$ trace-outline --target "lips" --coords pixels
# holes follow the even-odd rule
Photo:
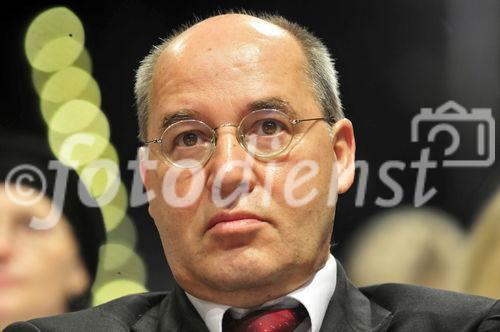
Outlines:
[[[247,220],[253,220],[263,222],[268,222],[264,218],[255,214],[244,212],[235,212],[229,213],[225,212],[221,212],[213,216],[209,221],[207,225],[207,231],[215,226],[220,223],[226,223],[237,222]]]

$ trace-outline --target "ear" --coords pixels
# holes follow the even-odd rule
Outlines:
[[[139,169],[140,174],[144,187],[146,190],[146,194],[149,202],[155,197],[151,182],[153,183],[157,176],[153,173],[148,175],[149,172],[156,170],[157,165],[158,161],[149,159],[149,153],[150,151],[148,147],[143,146],[138,149]],[[149,209],[152,206],[149,204]]]
[[[338,193],[340,194],[346,192],[353,183],[355,171],[355,142],[352,123],[349,119],[344,118],[335,123],[333,127],[334,135],[332,141],[332,146],[336,157],[336,161],[338,184]]]
[[[138,149],[139,169],[140,175],[144,185],[148,190],[147,183],[147,167],[146,167],[148,160],[149,162],[149,157],[148,153],[149,151],[147,147],[143,146],[142,146]]]

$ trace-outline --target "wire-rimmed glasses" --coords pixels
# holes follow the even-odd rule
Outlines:
[[[243,118],[238,125],[225,123],[213,129],[204,122],[196,119],[189,119],[177,121],[166,128],[161,136],[145,143],[146,144],[159,144],[164,159],[173,165],[182,168],[190,168],[202,166],[211,158],[217,143],[217,129],[230,126],[236,127],[237,131],[236,137],[240,145],[250,154],[258,158],[269,159],[278,156],[286,151],[293,139],[295,132],[295,127],[302,122],[309,121],[323,120],[332,123],[334,117],[322,117],[302,119],[292,119],[285,113],[275,109],[262,109],[250,113]]]

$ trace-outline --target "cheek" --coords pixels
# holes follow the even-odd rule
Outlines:
[[[288,159],[272,168],[267,169],[273,175],[272,200],[276,214],[280,216],[280,231],[289,243],[294,243],[303,250],[317,246],[328,240],[331,229],[335,199],[330,198],[331,177],[336,175],[332,174],[333,160],[333,154],[323,150],[322,154],[312,154],[305,149],[300,149]],[[317,158],[321,155],[322,159]]]
[[[76,246],[76,244],[65,240],[56,236],[52,238],[46,237],[35,239],[20,252],[21,262],[25,270],[24,274],[37,285],[44,285],[44,287],[51,288],[51,285],[58,287],[67,277],[72,266],[74,266],[79,258]]]
[[[199,201],[186,207],[181,208],[172,206],[159,196],[149,202],[149,212],[155,223],[165,250],[173,251],[186,250],[194,244],[198,243],[200,236],[200,228],[202,216],[200,216],[202,209],[199,208]]]
[[[167,167],[162,163],[155,172],[151,172],[148,181],[148,188],[152,190],[154,194],[154,198],[150,200],[150,203],[157,206],[170,212],[180,210],[184,214],[197,209],[204,191],[206,180],[206,176],[203,170],[185,170],[173,167]]]
[[[331,162],[321,162],[312,158],[291,162],[284,167],[277,167],[267,172],[272,174],[272,198],[283,207],[295,210],[299,209],[324,208],[327,202],[330,191],[330,187],[335,185],[332,181],[332,164]]]
[[[164,242],[172,243],[171,238],[176,238],[179,231],[175,225],[175,220],[178,220],[180,217],[175,214],[175,210],[170,211],[168,206],[161,200],[156,198],[149,203],[149,212],[157,228],[163,243]]]

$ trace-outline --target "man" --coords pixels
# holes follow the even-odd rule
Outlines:
[[[258,17],[242,14],[227,14],[209,18],[182,31],[154,49],[142,63],[137,73],[136,92],[139,110],[140,137],[148,146],[142,150],[144,183],[151,197],[149,211],[159,231],[167,260],[179,287],[169,293],[146,294],[123,298],[88,311],[13,325],[8,331],[295,331],[492,331],[500,325],[500,304],[494,300],[402,285],[385,285],[359,290],[350,283],[329,250],[337,195],[346,191],[353,181],[355,144],[351,122],[343,117],[337,89],[336,74],[325,46],[306,30],[279,17]]]
[[[41,144],[39,138],[18,135],[1,130],[0,135],[0,148],[2,155],[0,162],[0,331],[12,322],[79,310],[88,307],[90,303],[90,289],[96,274],[99,247],[104,237],[104,224],[99,210],[85,206],[79,198],[83,194],[90,198],[87,193],[78,194],[78,177],[76,173],[68,170],[67,179],[62,179],[65,185],[64,202],[58,202],[56,185],[57,171],[48,169],[48,162],[53,158],[46,145]],[[32,227],[33,217],[38,219],[38,227]]]

